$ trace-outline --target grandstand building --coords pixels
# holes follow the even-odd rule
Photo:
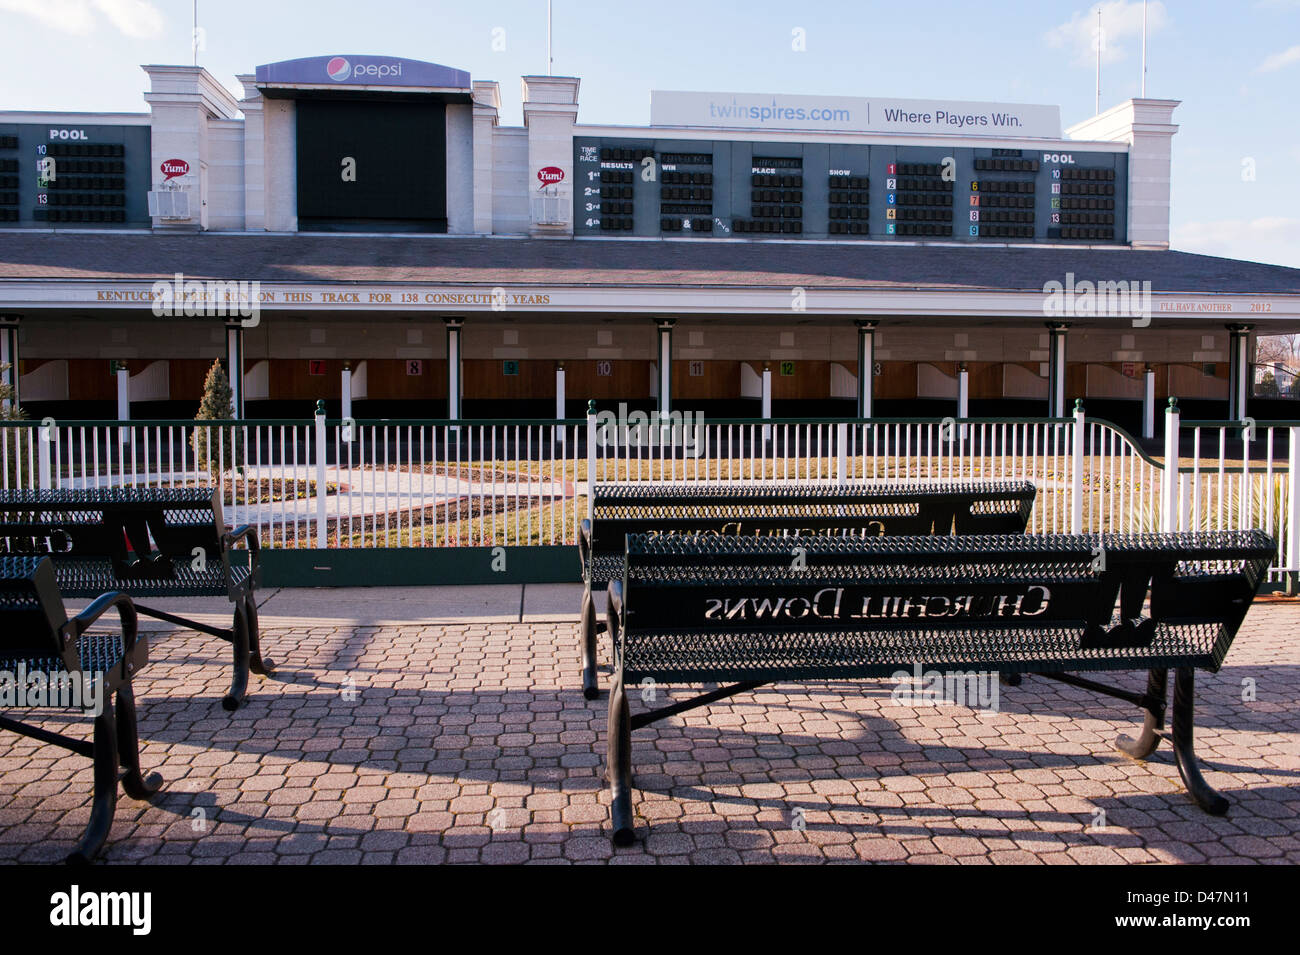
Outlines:
[[[684,408],[715,416],[1063,415],[1081,397],[1089,411],[1149,432],[1169,394],[1195,417],[1293,417],[1289,387],[1253,397],[1254,336],[1300,331],[1300,270],[1169,250],[1169,212],[1176,101],[1136,98],[1062,130],[1059,108],[1033,105],[654,91],[649,125],[582,125],[579,78],[523,76],[523,127],[499,123],[499,85],[437,64],[383,56],[332,55],[267,64],[239,77],[239,99],[200,66],[147,66],[143,114],[0,112],[0,356],[28,414],[68,418],[191,417],[213,358],[228,360],[240,417],[306,417],[318,398],[363,417],[551,417],[581,414],[591,397],[602,407]]]

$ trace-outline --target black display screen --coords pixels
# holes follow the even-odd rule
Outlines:
[[[442,102],[424,103],[298,99],[296,104],[298,217],[300,230],[445,232],[447,228],[446,193],[446,131],[445,106]]]

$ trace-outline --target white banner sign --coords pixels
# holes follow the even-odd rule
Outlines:
[[[678,91],[651,91],[651,126],[658,127],[724,128],[732,129],[929,134],[953,134],[1013,138],[1062,138],[1059,106],[950,101]]]

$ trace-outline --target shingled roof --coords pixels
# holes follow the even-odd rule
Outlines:
[[[1040,290],[1072,271],[1077,279],[1151,281],[1153,292],[1275,294],[1300,294],[1300,269],[1174,251],[1048,247],[1004,247],[694,240],[672,241],[583,240],[410,236],[190,234],[170,235],[96,233],[60,234],[0,231],[0,280],[150,280],[182,272],[192,278],[272,282],[408,283],[482,286],[802,287],[818,289],[918,289],[970,291]]]

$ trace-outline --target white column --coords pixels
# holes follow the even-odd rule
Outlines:
[[[130,421],[130,374],[128,369],[120,366],[116,372],[117,414],[119,421]]]
[[[660,413],[666,415],[671,411],[672,332],[676,320],[671,318],[657,320],[658,340],[659,401],[658,405]]]
[[[1048,417],[1059,418],[1066,416],[1065,397],[1066,355],[1066,335],[1069,325],[1061,322],[1050,322],[1046,324],[1049,329],[1049,400]]]
[[[1155,403],[1155,371],[1148,366],[1145,371],[1144,376],[1143,409],[1143,418],[1142,435],[1144,439],[1154,439]]]
[[[120,423],[130,421],[130,373],[126,367],[119,367],[116,373],[117,409],[117,417]],[[129,426],[121,425],[118,430],[120,445],[130,444],[132,431]]]
[[[228,325],[226,329],[227,333],[227,359],[228,379],[232,394],[233,418],[242,420],[244,416],[244,397],[243,328],[239,325]]]
[[[325,549],[327,542],[326,480],[327,473],[326,450],[326,411],[323,399],[318,399],[315,414],[314,440],[316,480],[316,509],[315,513],[316,535],[316,546],[321,549]]]
[[[965,364],[960,363],[958,373],[958,397],[957,416],[960,420],[969,416],[968,398],[969,394],[969,374]],[[963,424],[959,427],[960,435],[963,439],[967,436],[967,425]]]
[[[1228,419],[1235,421],[1241,420],[1246,416],[1250,382],[1249,365],[1249,355],[1250,325],[1233,324],[1226,326],[1230,334],[1229,351],[1229,406]]]
[[[858,320],[856,324],[858,329],[858,352],[857,415],[861,418],[870,418],[873,414],[874,371],[874,330],[878,323],[873,320]]]
[[[352,418],[352,371],[349,365],[345,365],[341,373],[341,417],[345,419]]]
[[[1164,465],[1162,473],[1162,496],[1160,512],[1162,533],[1177,531],[1179,483],[1179,422],[1180,414],[1177,407],[1177,398],[1170,396],[1166,414],[1166,422],[1164,440]]]
[[[448,418],[452,420],[461,418],[461,388],[462,338],[463,318],[445,318],[447,333],[448,391]]]
[[[1070,534],[1083,534],[1083,463],[1085,447],[1086,419],[1082,401],[1078,399],[1074,413],[1071,471],[1071,510],[1070,519],[1071,525]]]
[[[761,377],[761,417],[765,420],[770,420],[772,413],[772,374],[769,363],[764,362]],[[763,441],[771,440],[771,425],[763,425]]]
[[[565,417],[566,396],[565,381],[565,369],[562,361],[557,363],[555,372],[556,376],[556,418],[562,421]]]

